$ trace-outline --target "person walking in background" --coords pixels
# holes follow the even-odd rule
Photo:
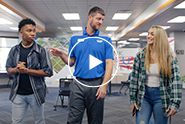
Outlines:
[[[170,47],[168,40],[167,35],[165,30],[159,26],[152,26],[148,32],[147,41],[147,46],[141,52],[137,53],[136,58],[135,56],[131,78],[129,91],[130,93],[131,111],[132,115],[136,113],[136,124],[144,123],[145,124],[149,124],[149,120],[153,112],[153,114],[155,124],[167,124],[169,116],[175,115],[179,109],[182,97],[180,77],[178,62],[176,57]]]
[[[11,48],[7,59],[6,66],[7,73],[14,76],[13,84],[12,85],[9,99],[12,101],[12,124],[22,124],[25,113],[29,105],[31,109],[35,120],[35,124],[45,124],[44,115],[44,107],[46,92],[46,85],[44,80],[43,77],[49,77],[53,75],[53,71],[50,58],[49,55],[45,49],[34,41],[34,40],[36,36],[36,25],[34,21],[30,19],[26,18],[28,19],[24,19],[19,22],[19,32],[22,36],[22,42],[17,45]]]
[[[102,24],[104,19],[105,13],[101,8],[97,7],[93,7],[88,14],[88,23],[83,32],[75,36],[71,37],[70,41],[69,52],[70,54],[70,51],[78,41],[83,41],[78,43],[72,51],[70,56],[65,54],[62,50],[55,48],[50,48],[50,54],[53,56],[59,56],[67,65],[68,61],[68,57],[70,57],[69,65],[72,66],[75,64],[75,71],[73,75],[77,77],[75,78],[82,83],[89,86],[95,86],[101,85],[101,87],[87,87],[79,83],[75,80],[71,83],[70,90],[69,110],[68,119],[68,124],[81,124],[83,116],[85,109],[87,109],[88,124],[102,124],[103,122],[104,97],[106,96],[107,86],[106,82],[110,80],[112,72],[113,64],[113,53],[112,46],[108,43],[102,40],[103,39],[107,40],[108,42],[112,43],[110,38],[106,36],[103,36],[99,29]],[[89,69],[89,56],[91,55],[95,57],[102,61],[102,63],[91,69]],[[106,84],[102,85],[101,84]]]

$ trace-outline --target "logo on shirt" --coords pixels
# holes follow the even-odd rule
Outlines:
[[[84,42],[84,39],[78,39],[78,42]]]
[[[97,40],[98,43],[102,43],[102,40]]]

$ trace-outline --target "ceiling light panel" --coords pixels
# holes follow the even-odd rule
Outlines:
[[[13,12],[9,9],[1,4],[0,3],[0,8],[11,14],[13,14]]]
[[[117,43],[122,44],[131,44],[125,40],[124,41],[120,41]]]
[[[108,34],[109,37],[113,36],[111,35],[113,34]]]
[[[165,30],[170,28],[170,26],[169,26],[160,26]]]
[[[13,24],[13,23],[3,18],[0,18],[0,24]]]
[[[185,21],[185,16],[179,16],[177,17],[176,17],[168,21],[168,23],[184,23]]]
[[[82,27],[71,27],[69,28],[73,31],[81,31],[82,29]]]
[[[181,3],[174,7],[174,9],[185,9],[185,1]]]
[[[10,29],[18,31],[18,27],[10,27]]]
[[[115,31],[119,28],[116,26],[109,26],[104,30],[109,31]]]
[[[62,14],[66,21],[67,20],[80,20],[80,17],[78,13],[64,13]]]
[[[132,14],[130,13],[115,13],[112,19],[113,20],[124,20],[128,19],[128,17]]]
[[[19,18],[20,19],[22,19],[22,17],[21,17],[17,14],[8,8],[4,6],[1,4],[0,3],[0,8],[9,13],[12,15],[13,15]]]
[[[138,35],[140,36],[148,36],[148,32],[144,32],[140,34]]]
[[[137,41],[141,38],[129,38],[131,39],[127,39],[130,41]]]

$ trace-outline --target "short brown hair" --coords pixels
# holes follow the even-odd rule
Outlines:
[[[96,6],[92,8],[91,8],[88,14],[89,17],[89,15],[94,16],[98,13],[99,13],[104,16],[105,16],[105,14],[104,10],[97,6]]]

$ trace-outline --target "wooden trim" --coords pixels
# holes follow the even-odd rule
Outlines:
[[[150,20],[154,17],[158,15],[163,11],[169,8],[173,5],[181,1],[182,0],[169,0],[161,6],[155,11],[154,11],[150,17],[146,19],[141,21],[134,25],[132,29],[124,34],[124,35],[119,38],[120,39],[127,35],[127,34],[135,29],[145,23]]]
[[[23,15],[23,14],[19,12],[15,9],[8,5],[2,1],[0,0],[0,4],[1,4],[9,9],[24,19],[28,18],[27,17]],[[45,29],[40,26],[41,25],[36,24],[36,28],[40,30],[35,31],[38,32],[45,32]]]

